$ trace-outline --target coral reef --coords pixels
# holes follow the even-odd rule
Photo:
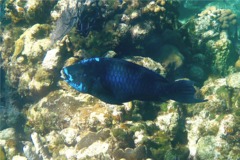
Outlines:
[[[175,27],[176,16],[172,15],[176,12],[177,2],[158,1],[134,2],[128,1],[121,3],[118,1],[101,1],[98,3],[91,3],[87,1],[70,1],[66,4],[65,1],[51,2],[46,1],[42,2],[34,2],[16,1],[12,0],[6,2],[5,8],[6,12],[6,17],[10,19],[16,26],[14,30],[10,30],[12,24],[7,25],[3,31],[3,45],[1,45],[2,56],[5,66],[7,83],[12,87],[17,89],[20,96],[30,99],[40,98],[47,94],[53,87],[56,83],[59,77],[60,66],[62,62],[72,55],[72,53],[80,50],[87,54],[76,55],[79,57],[100,56],[113,49],[118,50],[117,54],[130,54],[130,52],[125,50],[122,45],[140,46],[142,42],[154,35],[154,31],[160,33],[166,29],[171,29]],[[66,33],[70,31],[74,24],[87,26],[89,18],[85,19],[82,17],[90,16],[94,9],[98,9],[101,14],[100,19],[93,22],[102,29],[94,29],[94,27],[90,27],[89,34],[85,38],[72,32],[69,33],[71,39],[66,38],[62,39]],[[56,20],[59,16],[60,20],[56,25],[56,30],[52,33],[52,37],[56,36],[56,34],[60,34],[62,41],[53,45],[54,40],[50,40],[48,37],[52,29],[50,24],[38,24],[46,21],[49,15],[51,9],[51,19]],[[77,22],[73,22],[75,14],[84,14],[79,17]],[[135,47],[135,49],[139,49],[145,52],[149,52],[142,47]],[[63,24],[70,23],[66,31]],[[20,23],[26,23],[25,28],[21,28]],[[124,40],[131,38],[130,43]],[[39,14],[44,17],[35,17]],[[27,23],[36,23],[31,26]],[[49,3],[51,4],[47,7],[45,5]],[[80,24],[80,21],[87,21]],[[158,19],[155,24],[154,19]],[[60,38],[52,38],[56,40]]]
[[[240,71],[240,57],[235,63],[235,67],[237,71]]]
[[[235,84],[239,82],[239,73],[235,73],[225,78],[217,79],[216,80],[210,79],[207,81],[202,89],[203,94],[207,95],[209,102],[202,105],[200,104],[194,106],[199,108],[198,110],[192,111],[193,116],[187,118],[186,123],[188,131],[188,143],[190,151],[190,156],[195,157],[195,156],[199,159],[224,159],[228,158],[233,159],[238,155],[234,156],[231,154],[240,148],[237,144],[237,141],[233,140],[239,136],[239,124],[237,124],[239,120],[239,110],[238,106],[239,102],[239,87]]]
[[[32,1],[18,0],[20,1],[8,0],[10,1],[6,1],[6,14],[5,14],[7,18],[12,19],[10,20],[14,23],[17,23],[22,21],[26,21],[28,23],[42,23],[46,21],[50,14],[50,12],[56,1],[47,0],[41,1]]]
[[[53,49],[48,51],[46,51],[50,48],[51,44],[51,40],[45,37],[49,32],[50,26],[45,24],[36,24],[24,32],[20,37],[15,43],[15,48],[12,56],[9,60],[10,65],[5,65],[7,75],[6,78],[9,85],[14,88],[17,88],[19,95],[27,97],[32,98],[36,95],[43,95],[47,93],[51,88],[50,86],[55,83],[56,79],[55,78],[58,74],[55,73],[55,71],[60,70],[59,65],[62,59],[62,55],[61,54],[67,50],[67,46],[68,44],[67,40],[65,40]]]
[[[73,18],[77,11],[86,12],[85,14],[94,10],[101,10],[100,18],[96,19],[94,26],[88,25],[88,22],[93,21],[91,20],[85,22],[85,20],[81,21],[82,29],[88,26],[87,35],[83,37],[81,36],[77,36],[71,32],[69,33],[76,48],[80,49],[79,46],[84,49],[89,53],[94,56],[98,56],[102,55],[109,50],[114,50],[116,49],[125,54],[131,53],[125,49],[126,46],[133,47],[138,50],[144,49],[141,46],[143,41],[152,37],[156,37],[155,32],[159,32],[160,33],[166,29],[173,29],[176,25],[176,16],[173,16],[174,13],[177,14],[177,1],[167,2],[169,1],[145,1],[144,2],[138,1],[124,1],[122,4],[118,1],[101,1],[96,5],[85,3],[81,4],[79,8],[76,8],[76,2],[69,1],[69,7],[61,1],[58,2],[56,6],[57,6],[55,11],[53,11],[52,18],[57,19],[56,17],[60,17],[56,24],[56,28],[53,32],[52,37],[53,41],[60,39],[70,31],[77,22],[80,22],[78,18],[76,19]],[[92,18],[86,16],[86,19]],[[64,20],[65,25],[62,25],[63,21]],[[67,26],[65,22],[69,22]],[[77,28],[79,28],[79,24],[77,24]],[[128,40],[125,42],[122,40]]]
[[[96,24],[101,17],[103,16],[99,5],[99,1],[82,1],[79,0],[75,1],[70,1],[66,3],[65,2],[65,9],[60,12],[62,12],[56,23],[56,27],[53,32],[51,38],[53,42],[57,42],[55,41],[60,40],[67,34],[68,34],[71,29],[75,26],[78,33],[83,36],[86,37],[92,29],[97,28]],[[64,5],[63,1],[59,1],[57,7],[58,9],[58,5]],[[57,13],[57,12],[56,11],[53,15],[54,19]]]
[[[21,120],[22,122],[22,115],[20,111],[21,105],[20,105],[17,103],[18,99],[16,92],[7,85],[6,84],[5,77],[5,73],[3,69],[1,67],[0,69],[0,73],[1,77],[0,82],[0,130],[5,129],[9,127],[17,127],[18,124]]]
[[[41,142],[35,142],[33,141],[35,148],[43,148],[41,147],[36,147],[35,144],[45,146],[46,151],[38,151],[38,155],[48,157],[58,158],[62,157],[67,159],[72,158],[82,159],[91,158],[96,159],[98,158],[111,159],[111,157],[118,159],[124,158],[129,159],[140,159],[150,157],[156,158],[160,155],[164,157],[167,151],[171,152],[171,145],[170,141],[174,138],[174,135],[170,136],[164,132],[168,132],[175,133],[177,128],[178,118],[174,121],[170,120],[164,120],[167,116],[159,114],[157,125],[152,121],[148,121],[134,122],[129,119],[129,116],[136,116],[133,114],[140,114],[132,110],[139,107],[135,105],[129,108],[127,103],[122,106],[106,105],[93,97],[83,94],[77,95],[64,91],[56,91],[51,93],[36,104],[30,107],[27,112],[27,116],[28,120],[27,125],[36,133],[32,133],[36,136],[37,133],[41,134]],[[176,111],[171,104],[168,108]],[[146,151],[148,147],[151,151],[150,154]],[[157,148],[161,146],[165,147],[161,149]],[[154,142],[155,146],[150,147]],[[176,117],[179,114],[175,113]],[[173,156],[174,154],[167,153]],[[168,115],[171,117],[172,113]]]
[[[200,13],[197,18],[192,20],[188,22],[189,28],[189,34],[192,44],[195,48],[196,53],[202,52],[206,57],[206,58],[210,60],[210,64],[203,66],[203,69],[211,67],[210,73],[221,76],[227,75],[230,71],[231,66],[233,66],[236,61],[238,57],[234,49],[234,45],[232,40],[235,36],[237,24],[237,18],[236,14],[232,13],[232,11],[227,9],[219,9],[213,6],[209,7]]]
[[[162,47],[160,51],[160,54],[157,58],[160,63],[164,66],[164,68],[171,70],[172,67],[174,71],[175,70],[180,67],[183,63],[184,59],[183,55],[181,54],[177,48],[171,45],[166,45],[162,46]]]
[[[0,157],[2,158],[6,157],[7,159],[11,159],[12,157],[18,153],[17,146],[18,140],[17,142],[16,132],[14,128],[6,128],[8,129],[1,130],[0,133],[0,145],[1,151],[0,151],[2,156]]]
[[[0,10],[5,12],[0,12],[1,26],[0,31],[0,53],[1,57],[0,72],[1,76],[0,89],[0,159],[124,159],[129,160],[154,159],[238,159],[240,151],[239,143],[240,131],[240,86],[239,57],[236,43],[234,43],[238,15],[229,9],[219,9],[215,7],[211,7],[204,10],[195,17],[181,26],[178,20],[178,9],[180,2],[176,0],[129,0],[117,1],[68,0],[54,1],[50,0],[38,1],[12,0],[0,1]],[[172,79],[187,77],[204,85],[195,96],[204,96],[208,101],[204,103],[194,104],[183,104],[172,101],[162,102],[150,102],[134,101],[120,105],[113,105],[107,104],[92,96],[77,92],[60,79],[60,72],[62,67],[75,63],[81,59],[90,57],[103,56],[122,58],[148,68],[168,78],[169,74],[173,74]],[[200,3],[191,1],[184,1],[190,3]]]
[[[143,66],[160,74],[164,76],[166,75],[166,71],[164,67],[163,68],[162,64],[155,61],[150,58],[146,57],[136,56],[131,56],[130,58],[126,57],[125,59],[128,61],[130,61],[139,65]]]

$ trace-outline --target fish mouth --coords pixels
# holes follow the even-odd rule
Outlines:
[[[73,81],[73,77],[72,76],[69,72],[69,71],[67,67],[65,67],[60,71],[61,75],[61,79],[62,77],[64,80],[68,82],[72,82]]]
[[[65,68],[63,68],[60,72],[61,76],[60,77],[65,80],[67,77],[64,71]]]

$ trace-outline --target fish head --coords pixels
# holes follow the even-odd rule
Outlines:
[[[61,78],[63,78],[70,86],[79,91],[85,93],[83,92],[87,92],[88,88],[89,85],[90,87],[91,81],[87,75],[86,71],[86,67],[82,66],[79,66],[79,64],[75,64],[75,65],[68,66],[63,68],[61,71]]]

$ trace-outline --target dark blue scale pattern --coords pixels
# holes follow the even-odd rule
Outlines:
[[[138,80],[140,75],[138,72],[134,72],[134,71],[127,68],[123,65],[118,65],[114,64],[116,65],[111,65],[109,69],[109,73],[107,74],[106,75],[106,81],[109,86],[113,92],[113,94],[115,94],[121,99],[125,99],[131,97],[131,98],[137,96],[138,94],[136,93],[142,93],[143,88],[140,87],[144,87]]]
[[[82,61],[74,65],[63,68],[63,71],[65,79],[72,87],[81,92],[90,94],[97,97],[102,100],[108,103],[117,104],[121,104],[128,101],[133,100],[139,100],[148,101],[159,100],[162,96],[164,100],[165,99],[171,99],[176,100],[180,102],[191,103],[196,103],[205,101],[203,100],[199,100],[194,98],[195,90],[191,81],[183,80],[169,83],[165,78],[158,74],[148,69],[138,65],[122,60],[111,58],[91,58]]]

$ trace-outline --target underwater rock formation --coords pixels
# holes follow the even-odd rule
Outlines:
[[[12,21],[14,23],[22,22],[24,21],[28,23],[41,23],[46,22],[46,21],[50,14],[50,12],[53,6],[55,5],[56,1],[49,0],[39,1],[35,0],[31,1],[19,0],[20,1],[8,0],[10,1],[6,1],[5,3],[6,9],[5,7],[6,14],[5,12],[6,17]]]
[[[92,29],[95,29],[98,24],[97,24],[99,19],[102,18],[102,14],[101,10],[99,6],[99,0],[93,1],[75,0],[77,1],[72,1],[68,2],[66,7],[62,12],[56,23],[56,27],[53,32],[51,38],[53,43],[57,41],[57,40],[61,40],[66,34],[68,34],[73,27],[76,26],[76,30],[81,36],[86,37]],[[62,2],[61,1],[57,4],[61,4]]]
[[[133,0],[113,1],[99,0],[97,5],[94,0],[77,0],[84,3],[84,10],[82,16],[88,16],[80,23],[73,19],[76,14],[76,0],[60,0],[56,1],[48,0],[7,0],[2,7],[6,13],[0,15],[1,22],[0,35],[0,44],[1,68],[6,74],[1,79],[5,88],[1,90],[0,99],[5,101],[0,103],[0,157],[7,159],[99,159],[187,159],[238,159],[240,151],[239,143],[240,129],[239,63],[235,64],[235,69],[231,68],[239,57],[233,43],[236,15],[227,9],[208,8],[182,26],[178,20],[179,0]],[[104,55],[126,59],[155,71],[164,76],[170,72],[162,65],[169,66],[175,64],[173,73],[180,71],[179,75],[173,78],[188,77],[195,81],[203,82],[203,86],[196,95],[209,100],[205,103],[188,105],[172,101],[162,102],[150,102],[134,101],[120,105],[112,105],[104,103],[89,95],[76,92],[60,79],[60,71],[62,67],[86,58]],[[98,6],[102,14],[91,28],[94,12]],[[85,37],[74,31],[74,27],[87,31]],[[62,32],[66,26],[61,26],[64,20],[68,21],[66,31]],[[51,35],[61,34],[51,40]],[[24,116],[23,120],[19,121],[20,116]],[[231,71],[236,73],[228,75]],[[56,22],[61,17],[60,23]],[[60,26],[60,31],[56,28]],[[53,44],[58,39],[62,39]],[[210,78],[209,73],[213,74]],[[215,78],[220,76],[224,78]]]
[[[0,130],[2,130],[11,127],[17,127],[19,122],[20,125],[21,117],[22,115],[20,109],[21,107],[21,103],[20,105],[17,103],[16,102],[18,98],[16,91],[15,91],[7,85],[5,77],[6,75],[4,70],[2,69],[4,68],[0,68],[0,76],[1,74],[0,83]]]
[[[50,30],[50,26],[46,24],[36,24],[27,30],[15,41],[14,50],[12,54],[10,59],[8,60],[11,65],[5,65],[7,83],[13,88],[17,88],[18,93],[22,96],[34,99],[35,95],[44,95],[50,90],[51,86],[54,82],[57,75],[56,71],[60,70],[59,65],[62,59],[61,57],[67,49],[68,43],[66,39],[55,48],[51,50],[47,51],[51,45],[51,40],[45,37]],[[4,53],[7,58],[8,53]],[[2,46],[5,48],[7,44]]]
[[[210,61],[205,64],[204,68],[211,68],[210,72],[216,75],[223,76],[227,75],[236,61],[238,57],[237,53],[234,50],[233,40],[236,32],[237,32],[237,18],[236,14],[232,13],[232,11],[227,9],[219,9],[213,6],[209,7],[200,13],[196,19],[191,20],[186,24],[189,26],[189,30],[188,30],[192,45],[195,47],[195,52],[202,52]]]
[[[16,132],[14,128],[6,128],[8,129],[1,130],[0,133],[0,146],[1,158],[7,157],[6,158],[6,159],[10,159],[15,155],[18,153],[17,145],[19,145],[16,143],[20,143],[17,140]]]
[[[177,16],[172,16],[177,12],[176,8],[178,3],[174,1],[170,3],[164,0],[154,2],[150,1],[143,2],[141,1],[125,1],[121,3],[120,1],[99,1],[97,4],[90,1],[78,1],[72,0],[67,3],[65,1],[49,2],[51,4],[46,8],[47,1],[42,2],[34,1],[30,2],[20,1],[8,1],[5,6],[6,13],[6,17],[14,23],[15,28],[12,31],[10,24],[5,27],[2,37],[3,41],[3,45],[1,45],[2,57],[7,75],[6,77],[8,84],[12,87],[17,89],[20,96],[31,98],[40,97],[44,96],[52,89],[58,78],[58,73],[61,63],[79,50],[84,50],[87,55],[78,55],[79,58],[86,56],[101,56],[111,49],[118,50],[117,54],[130,54],[131,49],[127,50],[123,46],[135,45],[138,46],[151,36],[155,36],[154,32],[163,32],[166,28],[170,29],[174,28]],[[75,18],[76,14],[81,14],[78,16],[86,16],[90,18],[93,16],[91,11],[97,8],[101,11],[101,22],[96,21],[96,25],[100,25],[99,29],[90,28],[89,35],[84,38],[72,32],[69,33],[70,40],[67,37],[53,47],[53,43],[49,38],[49,34],[53,28],[48,24],[38,24],[43,22],[47,23],[50,11],[55,3],[56,4],[51,13],[51,19],[57,20],[63,11],[66,17],[61,17],[60,22],[56,24],[57,29],[52,34],[52,36],[61,33],[61,39],[66,33],[62,33],[65,21],[70,23],[67,28],[67,32],[72,28],[75,22]],[[139,49],[143,52],[149,52],[143,48],[135,47],[135,49]],[[45,17],[36,18],[37,13]],[[83,24],[90,23],[87,18]],[[131,35],[130,41],[124,41]],[[23,28],[19,23],[26,23]],[[140,33],[142,27],[144,34]],[[21,15],[17,10],[24,13]],[[60,39],[56,37],[52,39]],[[156,22],[152,20],[157,19]],[[30,24],[35,23],[34,26]],[[43,10],[44,14],[41,13]]]
[[[55,8],[56,8],[52,13],[52,17],[55,21],[57,18],[56,27],[52,34],[52,41],[54,42],[68,33],[71,35],[72,39],[75,44],[76,48],[81,47],[94,56],[99,56],[108,51],[117,48],[124,54],[130,54],[123,46],[129,46],[134,47],[135,44],[137,49],[143,49],[141,46],[143,41],[150,38],[151,36],[156,37],[155,33],[160,33],[167,29],[175,28],[177,23],[176,20],[177,16],[173,16],[173,14],[177,14],[177,8],[178,2],[176,1],[169,2],[164,0],[159,1],[125,1],[121,3],[118,1],[100,1],[95,3],[95,1],[88,3],[84,1],[79,1],[78,5],[76,5],[77,1],[70,1],[68,5],[59,0]],[[76,32],[82,27],[82,37],[69,31],[75,26],[77,27]],[[93,19],[93,14],[98,14],[92,10],[100,10],[99,18]],[[79,20],[84,16],[84,20]],[[88,24],[92,22],[95,24]],[[128,40],[125,42],[122,40]]]
[[[171,151],[171,146],[170,142],[174,137],[177,128],[178,118],[174,121],[165,121],[164,123],[160,120],[164,120],[165,115],[159,115],[157,124],[152,121],[140,121],[136,122],[132,121],[130,117],[137,117],[138,112],[134,111],[138,108],[135,104],[131,107],[126,104],[120,106],[104,104],[95,98],[91,96],[83,94],[76,95],[74,92],[70,93],[69,92],[60,90],[51,93],[36,104],[30,107],[26,113],[28,120],[27,125],[30,130],[42,135],[40,144],[49,152],[48,156],[55,158],[71,158],[84,159],[88,157],[97,158],[112,159],[109,157],[132,159],[140,159],[149,157],[153,157],[157,158],[159,156],[164,157],[165,151]],[[158,150],[158,148],[150,145],[153,143],[158,146],[166,145],[164,149]],[[174,109],[172,104],[168,109],[178,111]],[[172,136],[167,135],[165,132],[171,132]],[[150,154],[146,151],[150,149]],[[166,131],[163,126],[168,129]],[[176,111],[176,117],[178,114]]]
[[[198,104],[194,106],[195,110],[189,109],[189,110],[193,116],[186,119],[186,127],[188,131],[188,143],[190,151],[190,157],[195,157],[199,159],[237,159],[240,155],[238,154],[233,155],[232,153],[240,149],[237,144],[240,131],[239,124],[240,119],[239,114],[239,88],[234,84],[239,82],[239,73],[235,73],[225,78],[217,79],[209,79],[201,90],[206,96],[209,102],[202,105]]]
[[[165,69],[171,70],[175,70],[180,67],[183,63],[184,59],[183,55],[181,54],[177,48],[171,45],[165,45],[161,47],[160,53],[158,57],[157,56],[158,61],[162,64]]]
[[[132,57],[127,58],[129,57],[123,58],[126,60],[137,64],[147,68],[156,72],[163,76],[167,75],[166,74],[166,71],[164,67],[163,68],[162,64],[157,62],[152,59],[147,57],[135,56],[130,56]]]
[[[42,61],[42,58],[47,50],[50,46],[50,40],[43,37],[48,31],[50,26],[37,24],[25,31],[15,43],[15,49],[10,62],[12,65],[11,67],[7,67],[7,73],[10,77],[7,77],[9,83],[12,87],[17,88],[20,95],[27,96],[32,96],[37,93],[41,92],[52,84],[52,74],[41,68],[36,62]]]
[[[240,57],[235,63],[235,67],[237,71],[240,71]]]

